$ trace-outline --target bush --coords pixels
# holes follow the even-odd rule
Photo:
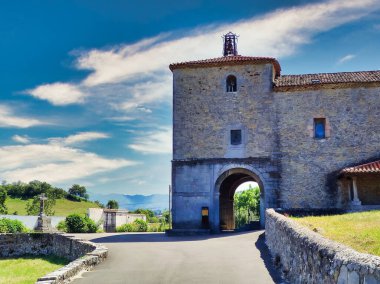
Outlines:
[[[60,231],[63,232],[67,232],[67,226],[65,220],[63,220],[59,222],[56,228]]]
[[[71,214],[65,218],[65,223],[68,233],[94,233],[97,231],[97,227],[98,227],[95,222],[88,217],[87,216],[83,217],[78,214]]]
[[[85,232],[90,233],[96,233],[97,231],[98,226],[97,225],[94,221],[87,216],[85,216],[84,219],[86,223],[87,227],[87,231]]]
[[[148,228],[148,226],[147,222],[144,222],[146,221],[140,219],[136,219],[133,223],[134,227],[136,228],[136,232],[147,232]]]
[[[116,232],[132,232],[134,231],[134,227],[133,224],[125,224],[116,228]]]
[[[140,219],[136,219],[133,223],[127,224],[125,224],[116,228],[116,231],[119,232],[147,232],[148,230],[148,225],[145,221]]]
[[[13,220],[6,218],[1,218],[0,221],[0,233],[16,233],[27,232],[28,230],[21,221],[17,220]]]

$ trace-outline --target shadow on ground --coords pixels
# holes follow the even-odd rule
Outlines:
[[[228,232],[216,234],[207,235],[185,236],[168,236],[164,233],[123,233],[117,234],[113,233],[108,236],[105,236],[91,239],[92,242],[99,243],[112,243],[135,242],[184,242],[201,241],[209,239],[222,238],[230,237],[252,233],[252,231],[245,232]],[[79,233],[76,235],[80,237]]]
[[[263,232],[258,238],[258,239],[255,244],[256,248],[260,251],[260,256],[263,260],[266,268],[271,276],[273,281],[278,284],[286,284],[286,282],[281,278],[280,273],[274,266],[271,255],[267,246],[265,243],[265,232]]]

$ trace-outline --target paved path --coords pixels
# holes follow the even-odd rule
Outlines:
[[[274,283],[280,283],[280,279],[271,264],[267,249],[264,243],[264,231],[256,231],[256,232],[224,234],[211,236],[181,237],[168,237],[161,233],[96,234],[77,234],[76,236],[103,244],[110,249],[108,259],[89,272],[85,272],[81,277],[74,280],[74,284],[91,283],[89,284],[105,283],[109,284],[118,283],[193,283],[230,283],[255,283],[259,284]]]

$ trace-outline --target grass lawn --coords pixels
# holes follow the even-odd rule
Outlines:
[[[367,212],[351,213],[339,215],[325,216],[296,217],[292,217],[292,219],[328,238],[347,245],[360,252],[367,253],[380,256],[380,211],[369,211]]]
[[[65,199],[57,199],[53,210],[55,211],[55,216],[66,216],[73,213],[83,214],[86,213],[88,208],[98,208],[99,206],[92,202],[87,201],[87,202],[83,201],[79,202],[72,201]],[[8,214],[12,214],[16,211],[18,215],[27,215],[26,209],[26,204],[28,200],[17,199],[17,198],[13,199],[8,197],[5,203],[8,209]]]
[[[12,258],[0,258],[0,284],[20,284],[35,283],[38,278],[43,276],[48,273],[53,271],[69,263],[67,260],[53,256],[22,256],[24,257]]]

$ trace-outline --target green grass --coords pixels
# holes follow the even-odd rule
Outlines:
[[[99,206],[93,202],[85,201],[78,202],[72,201],[65,199],[57,199],[56,204],[53,209],[55,212],[55,216],[66,216],[73,213],[84,214],[86,213],[88,208],[98,208]],[[12,214],[16,211],[18,215],[27,215],[26,209],[26,204],[29,200],[15,199],[8,197],[5,203],[8,209],[8,214]]]
[[[24,257],[12,258],[0,258],[0,284],[24,284],[35,283],[38,278],[43,276],[50,272],[54,271],[63,266],[69,263],[67,260],[53,256],[22,256]]]
[[[360,252],[367,253],[380,256],[380,211],[370,211],[366,212],[352,213],[347,214],[327,216],[313,216],[297,218],[296,216],[291,218],[312,230],[317,232],[326,237],[333,240],[347,245]]]

